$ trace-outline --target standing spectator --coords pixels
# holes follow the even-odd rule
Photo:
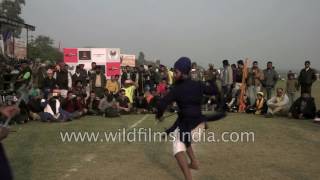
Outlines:
[[[173,85],[174,81],[174,75],[172,67],[168,72],[168,84],[169,86]]]
[[[268,118],[274,117],[272,116],[276,114],[282,115],[281,114],[287,113],[287,112],[289,108],[289,99],[287,95],[285,94],[283,89],[281,88],[277,88],[277,95],[273,97],[267,101],[268,108],[268,112],[266,116]]]
[[[130,79],[129,66],[125,66],[127,67],[123,68],[121,78],[121,87],[124,87],[124,82],[129,79]]]
[[[299,76],[298,80],[301,87],[301,96],[303,93],[307,93],[311,95],[312,85],[316,80],[317,79],[316,75],[315,70],[310,67],[310,61],[306,61],[305,64],[305,68],[301,70]]]
[[[87,70],[84,68],[86,66],[83,64],[79,64],[80,70],[80,74],[86,78],[88,80],[89,79]],[[88,83],[84,84],[86,87],[87,84]]]
[[[311,97],[309,93],[303,93],[300,98],[297,99],[293,104],[290,109],[288,116],[291,117],[298,119],[314,119],[316,116],[316,107],[315,102],[313,97]]]
[[[87,83],[86,76],[83,75],[83,73],[81,73],[81,70],[79,66],[76,66],[76,68],[75,72],[72,76],[72,82],[74,87],[76,84],[76,82],[80,81],[83,86],[84,84],[84,87]]]
[[[223,95],[223,98],[226,99],[228,98],[231,90],[231,87],[233,83],[233,73],[232,68],[231,68],[228,60],[223,60],[223,68],[221,74],[221,83]]]
[[[91,81],[94,77],[96,73],[96,68],[97,66],[95,62],[92,62],[91,64],[91,68],[88,72],[89,81],[90,79]]]
[[[93,79],[92,84],[92,90],[96,93],[97,97],[102,98],[104,95],[104,93],[106,85],[106,78],[104,74],[102,73],[101,72],[101,68],[99,65],[96,69],[96,74]]]
[[[219,73],[217,69],[215,69],[213,64],[209,64],[209,68],[206,73],[206,81],[210,83],[211,84],[216,83],[216,80],[219,75]]]
[[[137,92],[139,94],[144,94],[145,86],[144,88],[145,84],[145,71],[143,65],[140,65],[138,69],[137,78],[138,89]]]
[[[248,72],[247,81],[248,93],[250,100],[250,105],[252,106],[254,105],[256,101],[256,97],[257,93],[261,91],[261,82],[264,78],[264,73],[260,69],[257,61],[254,61],[251,68],[249,68]]]
[[[201,75],[200,70],[199,70],[196,62],[193,62],[192,64],[191,75],[191,79],[195,81],[201,81],[202,77],[201,79]]]
[[[289,101],[290,106],[292,105],[295,100],[295,95],[298,90],[299,90],[299,86],[298,81],[294,78],[294,74],[292,73],[288,73],[288,77],[286,85],[286,92],[289,98],[290,103]]]
[[[269,100],[272,96],[274,89],[279,77],[277,72],[274,70],[273,65],[271,61],[267,62],[267,69],[263,70],[263,72],[264,78],[262,82],[263,82],[263,87],[265,88],[267,95],[267,100]]]
[[[111,79],[108,79],[106,84],[106,88],[110,94],[111,93],[113,95],[118,93],[119,89],[120,89],[118,81],[117,82],[115,76],[111,76]]]
[[[230,102],[228,103],[228,107],[231,108],[232,104],[233,106],[236,101],[237,97],[237,96],[239,93],[242,83],[243,71],[244,65],[243,60],[239,60],[237,63],[238,67],[235,70],[233,74],[234,76],[234,86],[232,90],[232,98]],[[236,105],[238,104],[237,102]]]
[[[160,69],[159,70],[160,78],[161,80],[166,79],[167,81],[168,77],[168,72],[165,66],[161,64],[159,67]]]

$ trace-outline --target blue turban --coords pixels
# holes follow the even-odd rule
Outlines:
[[[174,65],[174,69],[179,69],[177,70],[181,71],[182,74],[189,74],[189,73],[191,69],[191,60],[187,57],[182,57],[180,58],[176,61]]]

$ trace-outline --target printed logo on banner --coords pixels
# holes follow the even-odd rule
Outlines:
[[[135,55],[130,55],[122,54],[120,55],[121,59],[120,57],[121,66],[126,66],[135,67]]]
[[[91,57],[92,57],[91,59],[95,62],[101,62],[105,63],[107,58],[106,52],[107,53],[105,48],[92,48],[91,51]]]
[[[78,54],[79,60],[91,60],[91,50],[88,48],[79,48],[78,50]]]
[[[107,51],[107,61],[114,61],[119,62],[120,60],[120,49],[118,48],[108,48]]]
[[[118,62],[110,62],[106,63],[106,76],[110,77],[111,76],[120,75],[120,63]]]
[[[77,48],[65,48],[63,49],[64,51],[64,62],[67,63],[78,63],[78,55],[77,57],[78,52]]]

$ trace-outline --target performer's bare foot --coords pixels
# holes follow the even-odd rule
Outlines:
[[[194,161],[192,162],[188,165],[190,169],[197,170],[199,170],[199,166],[198,161]]]

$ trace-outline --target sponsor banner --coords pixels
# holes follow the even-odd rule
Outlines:
[[[78,63],[78,52],[77,48],[65,48],[63,49],[64,53],[64,62],[67,63]]]
[[[107,48],[106,50],[107,54],[107,58],[106,61],[109,62],[120,62],[120,49],[118,48]]]
[[[107,62],[106,65],[106,76],[108,77],[116,75],[120,75],[121,70],[120,63],[120,62]]]
[[[14,45],[14,54],[15,58],[20,59],[25,59],[27,55],[27,44],[25,40],[21,38],[15,38]]]
[[[121,61],[121,66],[126,66],[135,67],[136,59],[135,55],[130,55],[122,54],[120,55],[121,59],[120,57]]]
[[[98,62],[105,63],[107,58],[106,52],[107,53],[105,48],[92,48],[91,51],[91,59],[95,62],[100,63]]]
[[[89,48],[78,48],[78,57],[79,61],[91,61],[91,49]]]

